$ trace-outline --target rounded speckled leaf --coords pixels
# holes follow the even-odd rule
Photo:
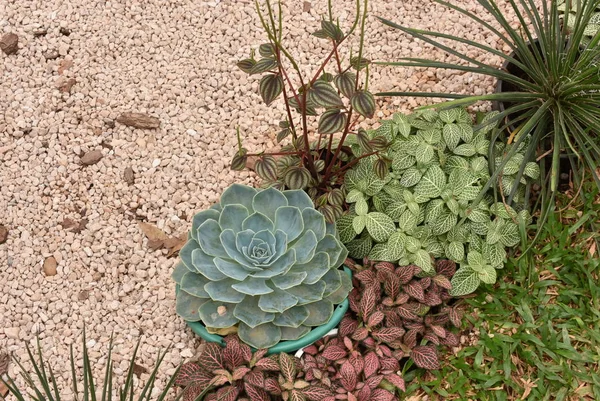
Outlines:
[[[455,108],[451,108],[451,109],[440,110],[439,114],[438,114],[440,119],[444,122],[447,123],[452,123],[457,120],[457,119],[459,115],[459,109]]]
[[[461,137],[463,141],[468,143],[472,140],[474,132],[472,126],[468,124],[463,123],[459,123],[456,125],[458,125],[460,132]]]
[[[474,145],[470,144],[463,144],[458,146],[453,150],[454,154],[469,157],[475,155],[477,151]]]
[[[205,326],[213,328],[226,328],[231,327],[238,323],[238,319],[233,314],[236,304],[217,302],[210,300],[200,305],[199,312],[201,319]]]
[[[392,162],[392,170],[396,172],[401,172],[410,167],[414,166],[416,163],[416,159],[414,156],[404,153],[398,153],[393,156]]]
[[[455,296],[461,296],[469,294],[475,291],[478,287],[480,283],[480,279],[478,273],[473,270],[468,266],[463,266],[455,273],[451,280],[452,288],[450,291],[450,295]]]
[[[430,198],[434,198],[440,196],[446,185],[446,176],[443,171],[440,167],[435,165],[430,167],[419,182],[415,187],[415,194],[425,196]]]
[[[371,237],[377,242],[383,242],[387,241],[391,234],[396,231],[396,226],[391,218],[385,214],[378,212],[373,212],[366,215],[367,218],[366,223],[366,228]]]
[[[299,339],[303,337],[311,331],[311,328],[307,326],[300,326],[296,328],[286,327],[280,327],[281,331],[281,340],[295,340]]]
[[[356,237],[357,234],[353,226],[353,221],[356,216],[352,215],[344,215],[335,222],[336,226],[341,242],[345,244],[349,242]]]
[[[309,313],[304,305],[298,305],[289,309],[282,313],[277,315],[273,322],[276,325],[282,327],[296,328],[303,324],[308,317]]]
[[[538,164],[534,162],[528,162],[525,167],[524,172],[525,175],[535,180],[539,179],[540,173],[540,168]]]
[[[389,204],[385,209],[385,214],[386,214],[395,221],[398,221],[407,208],[407,203],[400,199],[398,199]]]
[[[467,218],[473,222],[480,223],[484,223],[489,222],[490,218],[488,212],[478,209],[472,209],[467,211]]]
[[[243,342],[257,349],[264,349],[272,347],[281,341],[281,329],[277,326],[271,323],[266,323],[252,328],[243,323],[240,323],[237,334]]]
[[[398,226],[401,231],[405,233],[411,233],[417,226],[417,216],[410,210],[406,210],[400,217],[398,222]]]
[[[517,225],[510,221],[508,221],[500,228],[500,242],[507,247],[512,247],[519,243],[520,239],[519,230]]]
[[[200,317],[198,310],[208,299],[203,298],[199,298],[188,293],[184,291],[180,291],[177,295],[176,302],[176,313],[184,319],[184,320],[192,322],[199,321]]]
[[[364,216],[368,213],[369,209],[368,205],[365,199],[364,198],[362,199],[358,199],[355,205],[355,213],[359,216]]]
[[[309,315],[303,324],[306,326],[319,326],[324,324],[328,322],[332,317],[334,308],[333,303],[327,300],[322,300],[320,301],[311,303],[306,305]]]
[[[251,329],[261,324],[271,322],[274,320],[276,315],[273,313],[266,312],[259,308],[258,303],[259,297],[255,296],[247,296],[244,301],[236,305],[233,311],[233,316],[249,326]]]
[[[495,269],[491,266],[489,265],[485,265],[482,270],[478,272],[478,276],[481,281],[487,284],[494,284],[496,281],[497,274]]]
[[[468,160],[462,157],[458,156],[450,156],[446,161],[445,168],[450,174],[452,170],[458,170],[461,172],[465,172],[469,170],[470,166]]]

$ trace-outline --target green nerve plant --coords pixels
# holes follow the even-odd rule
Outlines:
[[[516,127],[505,142],[517,144],[505,155],[503,162],[493,172],[492,179],[486,187],[490,187],[502,172],[502,166],[525,144],[523,160],[515,177],[515,183],[525,174],[527,162],[535,157],[541,160],[541,199],[542,213],[537,225],[541,227],[554,204],[560,176],[560,155],[565,154],[572,166],[574,184],[583,183],[586,174],[590,174],[600,188],[600,178],[596,172],[600,159],[600,144],[598,138],[600,130],[600,74],[598,61],[600,54],[600,30],[586,40],[590,28],[597,19],[597,10],[600,0],[569,0],[561,8],[558,1],[508,0],[507,5],[520,22],[520,27],[513,27],[496,0],[478,0],[479,5],[488,12],[492,20],[444,0],[432,0],[467,17],[490,32],[512,50],[512,54],[508,55],[494,47],[444,33],[414,29],[380,18],[383,23],[430,44],[468,63],[464,65],[418,58],[404,58],[399,62],[383,62],[382,65],[449,69],[488,75],[512,86],[514,90],[477,96],[415,92],[388,92],[379,94],[389,96],[416,96],[453,98],[457,99],[433,107],[446,107],[469,104],[478,101],[502,101],[506,109],[493,119],[504,122],[503,128]],[[485,64],[466,52],[453,49],[449,42],[466,45],[497,56],[516,67],[516,73]],[[563,24],[561,13],[569,15],[567,23]],[[506,195],[508,203],[513,199],[514,192]],[[500,131],[492,136],[492,143],[500,135]],[[536,39],[538,44],[530,46]]]
[[[133,377],[137,366],[135,361],[140,343],[138,342],[129,362],[129,367],[125,375],[125,382],[113,396],[113,382],[112,337],[110,342],[103,382],[101,387],[94,377],[92,364],[90,360],[84,331],[82,339],[83,345],[83,373],[81,378],[77,374],[76,361],[72,344],[70,348],[70,359],[72,394],[61,396],[53,369],[52,364],[45,361],[38,337],[37,342],[37,359],[34,351],[27,344],[26,348],[34,374],[30,373],[20,361],[15,359],[20,371],[21,376],[28,387],[29,391],[20,389],[12,378],[5,380],[0,376],[0,383],[4,383],[7,387],[9,392],[19,401],[60,401],[64,399],[74,400],[107,401],[135,401],[151,400],[164,401],[175,382],[179,367],[162,390],[157,392],[156,396],[151,395],[157,390],[155,383],[159,368],[163,361],[166,352],[159,354],[156,364],[144,386],[140,390],[136,390]],[[181,399],[181,394],[175,398],[168,398],[177,400]]]
[[[250,58],[238,62],[238,67],[250,75],[262,75],[259,87],[262,98],[268,106],[282,95],[287,115],[279,124],[278,144],[288,138],[289,142],[279,152],[250,154],[243,146],[238,131],[238,150],[233,158],[231,167],[236,170],[244,170],[249,157],[257,157],[254,169],[263,180],[263,187],[273,186],[279,189],[302,189],[308,192],[317,207],[326,217],[328,222],[332,222],[343,213],[344,194],[339,190],[344,174],[356,161],[351,159],[351,154],[344,146],[345,139],[358,133],[354,127],[361,117],[372,118],[375,112],[375,99],[368,90],[369,60],[363,57],[363,44],[368,1],[364,0],[361,11],[361,0],[356,0],[356,13],[354,21],[346,33],[332,15],[332,1],[328,0],[328,16],[321,21],[321,28],[312,34],[331,43],[332,49],[312,77],[304,77],[294,57],[282,42],[282,26],[281,3],[276,13],[271,1],[266,0],[267,11],[263,12],[256,0],[256,8],[269,42],[260,45],[258,60],[253,51]],[[342,45],[355,31],[360,22],[360,42],[357,54],[351,54],[345,61],[340,54]],[[387,145],[381,138],[373,138],[370,143],[372,155]],[[316,131],[311,123],[318,120]],[[316,137],[308,136],[315,130]],[[360,73],[366,73],[363,79]]]
[[[305,335],[314,327],[328,323],[336,305],[344,301],[352,287],[350,277],[340,269],[348,253],[337,237],[335,225],[326,223],[324,216],[315,209],[309,196],[302,190],[281,191],[271,188],[260,190],[234,183],[221,196],[220,203],[194,216],[189,239],[180,252],[181,262],[174,271],[173,277],[180,287],[177,296],[177,313],[188,321],[201,321],[209,329],[237,328],[237,333],[242,341],[258,349],[271,347],[282,340],[295,340]]]
[[[465,295],[475,290],[481,282],[493,284],[497,278],[495,269],[502,268],[506,257],[505,248],[515,246],[519,241],[519,222],[530,223],[530,216],[525,209],[518,211],[503,202],[494,202],[490,194],[475,202],[489,180],[487,153],[490,146],[490,134],[495,113],[486,116],[479,131],[475,132],[470,115],[463,108],[453,108],[436,113],[433,109],[407,115],[395,114],[392,120],[383,121],[380,128],[366,132],[368,137],[383,135],[391,144],[386,155],[391,162],[388,168],[380,173],[381,178],[371,173],[374,161],[371,157],[364,158],[345,175],[346,200],[351,206],[349,212],[336,221],[341,241],[347,246],[350,257],[357,259],[367,257],[371,260],[392,262],[401,265],[416,265],[426,274],[434,274],[433,258],[449,259],[460,264],[460,268],[453,277],[451,296]],[[504,166],[499,190],[501,194],[512,192],[512,175],[517,173],[525,148],[523,144]],[[539,166],[530,161],[525,168],[525,176],[536,179],[539,175]],[[495,165],[501,163],[504,146],[495,146]],[[519,201],[524,197],[525,177],[515,190]],[[351,147],[358,156],[366,151],[359,143],[351,143]]]
[[[558,0],[558,10],[563,13],[562,18],[569,30],[573,30],[575,27],[575,22],[577,18],[578,2],[574,1]],[[597,4],[594,14],[591,17],[583,33],[582,43],[586,46],[600,30],[600,4]]]

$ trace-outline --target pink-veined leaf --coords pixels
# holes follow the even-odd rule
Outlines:
[[[433,346],[420,346],[414,347],[411,351],[411,357],[417,366],[424,369],[431,370],[435,370],[440,368],[440,365],[436,348]]]
[[[341,336],[348,336],[352,334],[358,327],[358,321],[357,321],[350,316],[352,315],[347,314],[341,321],[338,328],[340,337]],[[306,350],[305,348],[305,352],[307,352]]]
[[[420,301],[424,301],[424,292],[422,287],[418,281],[412,280],[407,284],[403,286],[403,290],[412,297]]]
[[[187,386],[193,381],[196,374],[203,372],[203,370],[197,363],[190,362],[182,365],[178,372],[175,382],[176,385],[181,386]]]
[[[364,357],[364,367],[363,369],[365,377],[367,378],[377,373],[380,367],[380,363],[379,358],[373,351],[367,353]]]
[[[318,386],[312,386],[311,386],[302,390],[302,392],[306,398],[312,401],[320,401],[327,397],[331,397],[333,394],[328,389]]]
[[[239,389],[235,386],[224,386],[217,391],[217,401],[236,401],[239,394]]]
[[[261,369],[269,371],[277,371],[281,370],[279,365],[276,361],[271,358],[267,357],[261,359],[257,362],[255,366]]]
[[[249,396],[251,401],[270,401],[270,398],[268,394],[263,388],[259,387],[257,387],[249,383],[245,383],[244,386],[245,393]]]
[[[356,388],[358,377],[354,368],[349,361],[345,361],[342,365],[340,369],[340,381],[343,387],[348,391],[352,391]]]
[[[382,388],[377,388],[372,391],[372,393],[370,399],[372,401],[393,401],[395,397],[394,398],[394,394]]]
[[[382,322],[385,317],[384,313],[380,311],[375,311],[368,317],[367,324],[368,327],[372,328],[378,325]]]
[[[398,339],[404,335],[405,331],[402,327],[389,327],[385,328],[381,328],[372,332],[372,337],[380,341],[389,342],[394,341]]]
[[[264,384],[265,380],[263,372],[262,372],[258,370],[254,370],[252,371],[247,373],[244,377],[244,382],[251,384],[258,387],[264,387]]]
[[[333,346],[329,346],[323,349],[322,356],[327,359],[333,361],[341,359],[346,357],[347,355],[347,350],[340,346],[334,345]]]
[[[374,284],[366,287],[363,292],[360,304],[360,311],[363,317],[364,318],[368,317],[374,310],[376,305],[377,299],[378,298],[376,290],[379,286]]]
[[[207,343],[205,349],[200,355],[197,363],[205,369],[210,371],[218,369],[226,369],[223,359],[223,348],[219,344],[215,343]]]
[[[452,261],[448,260],[441,260],[436,263],[435,269],[437,273],[445,276],[450,279],[451,279],[454,274],[456,271],[456,263]]]
[[[395,374],[390,374],[385,376],[385,379],[396,387],[402,390],[402,391],[406,391],[406,387],[405,382],[403,378],[397,374],[393,373]]]
[[[279,363],[282,375],[288,381],[293,381],[296,375],[296,369],[295,362],[292,356],[285,353],[279,353]]]

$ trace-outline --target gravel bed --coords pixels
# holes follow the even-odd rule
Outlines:
[[[281,101],[269,109],[259,101],[257,76],[248,77],[234,65],[265,40],[252,2],[241,0],[202,1],[192,0],[142,0],[120,1],[90,0],[0,1],[0,36],[11,32],[19,35],[18,51],[10,56],[0,52],[0,221],[9,231],[7,242],[0,245],[0,348],[26,360],[25,343],[33,344],[37,333],[61,387],[68,396],[68,348],[72,343],[80,354],[82,330],[85,324],[93,365],[99,378],[105,365],[109,336],[114,332],[116,381],[120,383],[136,341],[141,337],[138,364],[151,369],[159,350],[170,347],[160,372],[171,373],[179,363],[194,355],[200,342],[175,313],[174,285],[169,277],[177,259],[167,257],[167,250],[151,250],[136,221],[148,221],[174,237],[188,230],[192,215],[216,202],[221,191],[233,182],[256,183],[253,174],[231,172],[227,165],[236,148],[235,129],[239,126],[250,151],[275,147],[276,125],[284,111]],[[432,57],[445,61],[452,58],[377,22],[376,14],[413,27],[463,34],[467,38],[497,46],[495,38],[457,15],[425,0],[371,0],[365,55],[371,59],[394,60],[401,56]],[[370,90],[426,90],[481,94],[491,90],[492,80],[469,74],[373,67],[371,74]],[[317,29],[326,0],[313,0],[310,12],[302,12],[305,1],[283,0],[287,44],[302,65],[313,72],[329,47],[309,34]],[[124,112],[142,113],[158,118],[160,128],[138,129],[114,121]],[[421,99],[379,99],[379,118],[398,110],[409,110],[425,101]],[[350,26],[354,0],[335,1],[343,26]],[[477,12],[476,0],[455,2]],[[165,374],[158,381],[159,388],[165,383]]]

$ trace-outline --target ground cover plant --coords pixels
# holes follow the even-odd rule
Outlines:
[[[494,294],[481,293],[466,301],[474,312],[466,316],[470,326],[478,334],[473,342],[460,350],[455,356],[449,355],[442,365],[442,369],[432,373],[431,380],[416,381],[407,386],[407,393],[428,394],[435,399],[526,400],[596,400],[600,398],[600,373],[598,369],[600,358],[600,319],[598,299],[600,299],[598,246],[599,234],[586,229],[586,222],[600,222],[600,205],[597,188],[593,182],[586,181],[579,199],[573,199],[576,188],[558,197],[559,213],[551,214],[540,235],[540,239],[527,258],[511,258],[506,268],[507,276],[494,288]]]
[[[240,61],[237,66],[249,75],[262,74],[259,88],[263,100],[268,105],[278,98],[283,97],[287,115],[279,124],[280,130],[277,136],[277,142],[287,141],[280,151],[251,154],[243,147],[239,131],[238,136],[239,149],[231,163],[232,169],[241,170],[245,168],[249,157],[257,157],[254,169],[263,180],[263,186],[270,187],[306,190],[319,209],[331,223],[343,213],[344,194],[340,189],[345,172],[357,161],[343,144],[348,137],[356,134],[356,124],[362,118],[372,118],[375,112],[375,100],[368,87],[370,61],[363,55],[363,44],[368,1],[356,1],[355,17],[350,27],[342,28],[332,13],[332,0],[328,1],[328,13],[321,22],[321,28],[312,34],[317,37],[330,42],[333,48],[312,77],[305,77],[291,53],[282,40],[283,31],[281,5],[276,9],[270,0],[266,0],[264,12],[258,2],[256,8],[269,41],[259,47],[259,60],[253,51],[250,58]],[[360,45],[348,55],[340,54],[341,45],[359,29]],[[385,139],[379,137],[369,140],[373,155],[386,146]],[[317,138],[311,137],[312,130],[316,132]]]

